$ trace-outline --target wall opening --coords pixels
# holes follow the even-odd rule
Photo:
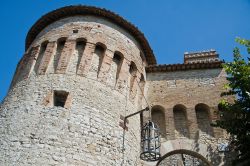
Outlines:
[[[38,70],[41,62],[46,50],[48,43],[48,41],[44,41],[40,46],[40,50],[37,58],[36,63],[34,68],[36,73],[38,73]]]
[[[145,75],[141,74],[139,85],[140,85],[142,96],[144,94],[145,80],[144,76]]]
[[[129,67],[130,79],[130,92],[133,88],[136,77],[137,68],[134,62],[132,61],[131,60],[130,69]]]
[[[160,133],[162,138],[166,138],[166,126],[165,113],[165,109],[161,106],[153,106],[152,109],[151,113],[152,121],[156,124],[157,124],[160,129]]]
[[[74,29],[73,32],[74,33],[78,33],[78,29]]]
[[[113,62],[111,66],[111,72],[113,76],[111,76],[115,78],[115,79],[114,83],[116,84],[119,77],[119,76],[121,69],[122,64],[124,57],[120,52],[116,51],[114,54],[113,59],[112,58]]]
[[[54,57],[54,63],[53,64],[55,72],[58,65],[59,60],[61,56],[62,52],[66,42],[66,38],[64,37],[57,40],[57,46],[56,53]]]
[[[53,101],[54,105],[54,106],[59,107],[64,107],[68,97],[69,93],[65,91],[54,91]]]
[[[77,58],[77,61],[76,72],[79,67],[81,60],[82,59],[86,44],[86,39],[82,38],[78,39],[77,38],[75,48],[76,52],[77,56],[76,54]]]
[[[175,105],[173,109],[174,120],[175,130],[175,138],[181,138],[185,137],[189,138],[190,136],[188,124],[187,117],[186,107],[184,105],[178,104],[179,105]]]
[[[140,90],[140,98],[142,98],[144,94],[145,80],[144,76],[143,75],[142,73],[141,76],[139,84],[140,88],[139,86]]]
[[[142,104],[143,106],[142,102],[143,104],[144,94],[145,80],[144,76],[145,75],[141,74],[139,85],[140,90],[139,88],[138,99],[138,106],[139,108],[137,109],[141,109]]]
[[[110,68],[109,75],[108,83],[113,87],[115,87],[116,84],[119,77],[121,66],[122,66],[123,56],[120,52],[116,51],[115,52],[113,56],[112,61]]]
[[[88,76],[88,77],[93,79],[97,79],[100,71],[101,67],[105,52],[106,48],[106,46],[105,45],[101,43],[97,43],[95,47],[95,49],[92,57],[90,71],[89,69]]]
[[[200,131],[209,135],[213,136],[213,130],[211,124],[210,126],[211,122],[210,109],[208,105],[202,103],[195,105],[195,110],[196,114],[198,127]]]
[[[98,70],[97,75],[99,75],[100,70],[103,60],[106,48],[106,46],[105,48],[102,44],[98,44],[97,46],[96,44],[95,52],[98,57],[98,63],[99,61],[98,66]]]
[[[114,54],[113,59],[113,61],[116,66],[116,81],[118,79],[121,67],[123,59],[123,55],[119,52],[116,51]]]

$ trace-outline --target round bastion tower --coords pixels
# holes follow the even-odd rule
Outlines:
[[[32,27],[28,33],[26,40],[26,51],[18,65],[9,91],[0,108],[0,165],[108,165],[140,165],[140,121],[139,116],[130,117],[128,126],[129,130],[125,132],[119,125],[120,115],[125,116],[143,108],[144,103],[139,86],[144,89],[145,71],[145,66],[156,64],[156,60],[150,47],[143,34],[134,26],[119,16],[109,11],[93,7],[81,6],[68,6],[53,11],[41,17]]]

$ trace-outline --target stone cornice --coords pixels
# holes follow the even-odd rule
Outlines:
[[[223,61],[218,61],[216,62],[196,63],[180,64],[173,64],[155,65],[151,65],[146,67],[146,71],[147,73],[160,72],[164,72],[181,71],[190,70],[205,69],[222,68],[222,65]]]
[[[45,27],[54,22],[60,19],[62,19],[68,17],[79,15],[92,15],[96,16],[101,17],[108,20],[121,27],[130,33],[138,42],[141,46],[141,48],[145,56],[146,60],[149,65],[154,65],[156,64],[156,60],[152,50],[149,44],[144,35],[139,29],[129,22],[124,19],[120,16],[108,10],[95,7],[94,7],[78,5],[76,6],[68,6],[61,8],[55,10],[43,16],[32,26],[27,35],[26,40],[25,48],[27,50],[36,37]]]

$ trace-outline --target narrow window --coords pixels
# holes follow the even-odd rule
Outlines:
[[[140,83],[139,83],[142,95],[144,95],[145,79],[143,74],[141,74]]]
[[[205,104],[201,103],[195,106],[195,110],[196,114],[198,127],[200,131],[209,135],[213,136],[213,130],[210,124],[211,124],[210,112],[210,108]]]
[[[74,28],[73,33],[78,33],[78,31],[79,30],[75,29]]]
[[[174,118],[175,129],[176,133],[175,131],[175,136],[176,138],[185,137],[189,138],[189,129],[187,121],[186,111],[186,107],[183,105],[179,104],[175,106],[174,106],[173,110]]]
[[[113,59],[113,63],[114,61],[118,66],[120,64],[122,59],[121,55],[116,52],[114,55]]]
[[[84,39],[78,39],[76,43],[75,49],[77,53],[77,65],[76,69],[78,69],[82,58],[83,57],[83,53],[86,45],[86,40]]]
[[[144,104],[142,104],[144,93],[145,81],[145,79],[142,73],[141,75],[139,84],[138,99],[138,104],[139,108],[137,109],[141,109],[141,106]]]
[[[99,45],[97,45],[95,49],[95,53],[98,57],[97,61],[98,59],[98,66],[97,75],[99,75],[100,70],[102,63],[104,57],[105,49],[103,46]]]
[[[160,133],[163,138],[166,138],[166,126],[165,113],[165,109],[163,107],[159,106],[154,106],[152,109],[152,121],[156,124],[157,124],[160,129]]]
[[[116,81],[118,79],[121,67],[122,63],[123,57],[121,53],[115,52],[115,53],[113,57],[113,61],[116,65]]]
[[[134,82],[136,78],[136,74],[137,68],[134,62],[131,62],[129,70],[130,76],[130,90],[132,90],[134,83]]]
[[[97,43],[95,47],[94,53],[93,53],[91,61],[91,66],[88,73],[88,77],[92,79],[94,79],[98,78],[99,73],[101,68],[102,63],[106,48],[102,43]]]
[[[123,59],[123,55],[120,52],[116,51],[113,56],[111,66],[110,64],[110,69],[109,71],[107,83],[113,87],[115,87],[116,84],[119,77],[120,72],[122,64]]]
[[[61,38],[59,39],[58,39],[57,43],[57,47],[56,54],[54,58],[54,70],[56,71],[57,66],[61,55],[63,49],[66,41],[66,38]]]
[[[34,68],[36,73],[38,72],[38,69],[40,64],[45,52],[47,47],[48,41],[46,41],[42,43],[40,47],[40,49],[36,63]]]
[[[64,91],[54,91],[54,106],[60,107],[64,107],[69,93]]]

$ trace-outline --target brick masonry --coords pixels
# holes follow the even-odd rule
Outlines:
[[[227,137],[226,133],[222,130],[218,128],[214,128],[210,126],[210,123],[218,119],[218,104],[221,98],[220,95],[223,90],[223,86],[226,82],[225,77],[225,72],[220,68],[215,69],[190,70],[182,71],[147,73],[146,90],[147,88],[147,99],[153,106],[152,111],[153,121],[161,126],[164,121],[166,128],[162,127],[162,150],[168,152],[172,150],[180,149],[186,146],[185,150],[188,149],[203,155],[214,165],[224,164],[225,156],[217,151],[217,147],[219,143],[227,142],[225,138]],[[162,161],[167,163],[169,161]],[[184,144],[190,144],[188,146]]]

